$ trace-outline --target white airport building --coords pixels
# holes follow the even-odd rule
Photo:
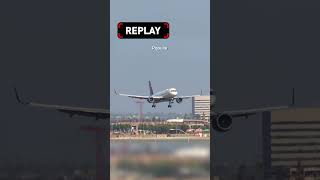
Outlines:
[[[209,120],[210,116],[210,96],[208,95],[204,95],[206,96],[194,96],[192,99],[192,113],[194,117],[194,118],[199,119],[197,118],[204,120]]]

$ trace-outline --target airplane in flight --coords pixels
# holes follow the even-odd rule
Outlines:
[[[172,88],[166,89],[162,91],[154,93],[153,90],[151,83],[151,81],[149,81],[149,93],[151,93],[147,96],[148,95],[138,95],[122,94],[117,92],[116,90],[114,91],[116,95],[124,96],[137,99],[143,99],[148,101],[146,102],[152,103],[152,107],[155,108],[157,103],[164,102],[168,102],[168,108],[171,108],[172,106],[171,104],[175,101],[178,103],[182,103],[183,99],[186,99],[191,98],[199,95],[187,96],[178,96],[178,92],[177,92],[176,88]]]
[[[274,111],[275,110],[287,109],[293,107],[294,107],[294,88],[292,91],[292,101],[291,105],[270,107],[258,108],[247,109],[239,110],[226,111],[218,112],[214,111],[214,107],[216,102],[216,97],[211,89],[210,94],[210,100],[211,108],[210,117],[211,127],[215,130],[219,132],[226,132],[230,130],[232,126],[233,118],[239,118],[243,117],[247,118],[250,116],[258,114],[258,113]],[[90,117],[93,117],[97,120],[101,119],[108,120],[110,117],[110,111],[107,109],[92,108],[80,107],[65,106],[48,104],[39,103],[30,101],[26,101],[22,100],[16,88],[14,88],[15,95],[17,100],[20,104],[28,106],[45,108],[52,109],[68,114],[71,118],[75,115]],[[177,93],[174,91],[170,97],[176,99],[182,97],[176,97]],[[165,91],[168,95],[172,89],[172,88]],[[152,93],[152,88],[150,88],[150,89]],[[160,96],[158,95],[153,97]]]

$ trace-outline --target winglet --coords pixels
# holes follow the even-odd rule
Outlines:
[[[114,92],[116,95],[120,95],[119,94],[114,88]]]
[[[16,87],[14,87],[15,97],[16,95],[16,100],[21,104],[26,105],[30,103],[28,102],[26,102],[21,99],[18,92]]]

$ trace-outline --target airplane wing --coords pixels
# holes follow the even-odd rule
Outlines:
[[[291,106],[279,106],[277,107],[269,107],[261,108],[247,109],[241,110],[229,111],[225,111],[221,113],[223,114],[227,114],[232,116],[233,117],[248,117],[248,116],[257,114],[257,113],[270,111],[277,110],[286,109],[290,107]]]
[[[151,96],[134,95],[126,94],[124,94],[118,93],[118,92],[114,90],[115,94],[117,95],[124,96],[132,98],[141,99],[147,99]],[[154,97],[152,98],[156,98],[158,97]]]
[[[118,94],[116,95],[124,96],[132,98],[141,99],[147,99],[150,97],[148,96],[144,96],[136,95],[122,94]]]
[[[185,99],[191,98],[195,96],[200,96],[198,95],[195,95],[191,96],[177,96],[173,98],[176,99],[180,99],[178,98]]]
[[[291,104],[286,106],[282,106],[268,107],[260,108],[246,109],[242,110],[228,111],[221,112],[223,113],[231,115],[233,117],[247,117],[251,115],[254,115],[261,112],[273,111],[276,110],[287,109],[295,106],[295,90],[293,87],[292,89]]]
[[[90,108],[79,107],[65,106],[58,105],[44,104],[33,102],[29,102],[23,101],[20,97],[16,88],[14,88],[16,98],[19,103],[24,105],[36,107],[40,107],[45,108],[52,109],[68,114],[72,117],[73,115],[77,115],[89,117],[94,117],[98,120],[99,119],[105,119],[109,118],[110,113],[109,110],[106,109]]]

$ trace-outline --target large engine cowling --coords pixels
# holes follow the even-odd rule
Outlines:
[[[154,102],[154,98],[152,97],[150,97],[146,100],[150,103],[153,103]]]
[[[177,98],[176,101],[178,103],[180,103],[184,100],[181,98]]]
[[[221,132],[225,132],[231,129],[232,125],[232,117],[228,114],[220,114],[220,115],[213,119],[212,122],[212,127],[217,131]]]

